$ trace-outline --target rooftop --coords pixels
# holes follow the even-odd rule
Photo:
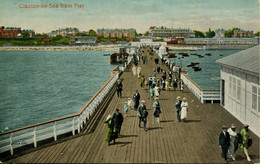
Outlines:
[[[234,54],[220,59],[216,61],[217,63],[230,67],[235,68],[248,72],[250,72],[259,76],[259,70],[260,66],[259,62],[260,56],[259,50],[260,46],[258,45],[245,50],[244,50]]]

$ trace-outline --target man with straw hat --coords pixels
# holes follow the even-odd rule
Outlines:
[[[146,110],[146,107],[144,103],[146,102],[143,100],[142,100],[140,105],[138,106],[137,113],[139,120],[139,128],[141,128],[141,122],[144,122],[144,130],[147,131],[146,126],[147,119],[148,113]]]
[[[175,104],[175,106],[177,121],[180,122],[181,121],[180,116],[181,118],[181,102],[182,104],[181,98],[182,97],[178,96]]]
[[[188,109],[188,103],[186,97],[184,97],[181,104],[181,120],[186,121]]]
[[[226,126],[222,126],[222,130],[219,136],[219,144],[222,150],[222,157],[224,158],[225,162],[226,164],[227,162],[227,156],[228,150],[230,143],[230,136],[228,132],[227,133],[227,128]]]

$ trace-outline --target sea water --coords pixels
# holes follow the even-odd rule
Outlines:
[[[111,74],[110,72],[116,66],[110,64],[109,57],[102,54],[109,54],[116,51],[90,51],[0,51],[0,132],[19,128],[77,113],[83,106],[109,78]]]
[[[186,71],[187,69],[187,74],[201,89],[206,90],[220,90],[220,64],[216,63],[216,60],[230,55],[239,52],[239,50],[198,50],[196,51],[169,51],[176,53],[177,58],[171,58],[169,59],[170,61],[175,63],[175,65],[180,66],[182,66]],[[199,62],[198,66],[203,69],[200,70],[202,71],[194,71],[192,67],[188,67],[186,66],[192,62]],[[182,55],[177,54],[182,52],[185,53],[188,53],[189,55],[188,57],[182,57]],[[197,57],[199,56],[194,55],[190,55],[192,53],[196,53],[198,55],[205,56],[202,58]],[[211,56],[204,55],[208,53],[212,54],[211,55]]]

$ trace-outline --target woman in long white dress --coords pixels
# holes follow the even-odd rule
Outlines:
[[[157,84],[154,88],[154,94],[157,98],[160,94],[160,89],[158,85]]]
[[[184,97],[181,104],[181,120],[186,121],[188,109],[188,103],[186,97]]]
[[[232,123],[231,128],[230,127],[227,131],[230,135],[230,143],[229,147],[228,152],[230,155],[233,161],[235,161],[235,156],[234,154],[237,148],[238,148],[237,137],[236,127],[235,127]]]

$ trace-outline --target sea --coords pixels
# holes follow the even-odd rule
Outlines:
[[[184,51],[177,50],[173,51],[169,51],[176,53],[177,58],[170,58],[169,60],[174,63],[175,63],[176,66],[182,66],[187,72],[187,74],[201,89],[206,90],[220,90],[220,64],[216,63],[216,60],[230,55],[238,52],[241,50],[204,50],[188,51]],[[201,71],[196,71],[191,67],[186,66],[192,62],[200,62],[197,66],[201,68]],[[181,57],[183,56],[177,53],[188,53],[189,55],[188,57]],[[198,56],[194,55],[190,55],[195,53],[204,57],[200,58]],[[210,56],[206,55],[204,54],[210,54]]]
[[[110,54],[118,51],[90,50],[85,51],[0,51],[0,132],[16,129],[73,114],[78,112],[84,105],[110,77],[111,71],[116,65],[109,64],[109,56],[104,56],[104,54]],[[184,67],[187,71],[188,76],[203,89],[219,89],[220,82],[216,77],[220,77],[220,65],[215,62],[218,59],[229,55],[238,52],[238,50],[199,50],[195,51],[171,51],[177,54],[181,52],[186,53],[196,53],[205,57],[201,58],[192,55],[183,58],[179,54],[177,58],[169,59],[176,64]],[[194,72],[193,69],[186,66],[191,62],[200,62],[201,71]],[[205,56],[206,53],[211,53],[211,56]]]
[[[11,130],[50,120],[77,113],[84,105],[110,77],[111,71],[116,65],[111,65],[109,56],[104,56],[104,54],[110,54],[118,51],[91,50],[87,51],[0,51],[0,132]]]

